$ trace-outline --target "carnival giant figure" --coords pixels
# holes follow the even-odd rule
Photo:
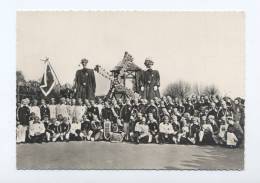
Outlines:
[[[88,69],[87,66],[88,60],[84,58],[81,61],[81,63],[83,67],[83,69],[79,70],[77,70],[75,78],[75,85],[74,85],[76,92],[76,98],[81,98],[82,100],[87,99],[94,99],[95,97],[96,83],[95,79],[94,70],[92,69]]]
[[[146,65],[147,70],[142,72],[140,79],[141,92],[140,93],[142,97],[143,98],[149,100],[153,99],[155,97],[160,97],[159,86],[160,88],[160,76],[158,71],[157,70],[153,70],[152,67],[154,63],[151,59],[146,59],[144,63],[145,67]]]

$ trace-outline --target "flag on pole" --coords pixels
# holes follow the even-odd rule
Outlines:
[[[41,81],[40,88],[42,92],[44,95],[45,96],[49,95],[49,94],[52,90],[54,88],[55,84],[56,83],[54,78],[55,78],[54,72],[53,71],[50,65],[49,61],[45,61],[45,67],[43,76]]]

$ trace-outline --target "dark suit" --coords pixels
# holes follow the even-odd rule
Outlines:
[[[149,69],[145,71],[144,70],[141,77],[140,78],[140,87],[144,87],[144,91],[141,91],[140,93],[142,97],[148,100],[153,99],[155,97],[160,97],[159,88],[158,88],[160,85],[160,76],[158,71],[156,70]],[[157,86],[157,90],[155,92],[154,87],[155,86]]]
[[[96,83],[95,79],[94,70],[92,69],[83,68],[83,69],[77,71],[76,74],[75,80],[76,94],[76,98],[86,99],[94,99],[95,97]]]
[[[29,107],[25,106],[23,106],[19,108],[18,113],[18,119],[21,125],[29,125],[30,111]]]

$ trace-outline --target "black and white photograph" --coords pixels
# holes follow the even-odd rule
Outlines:
[[[16,11],[16,121],[12,121],[16,126],[16,170],[240,170],[244,170],[244,161],[245,139],[247,122],[245,112],[245,13],[241,11],[214,11],[210,12],[160,11],[51,11]]]

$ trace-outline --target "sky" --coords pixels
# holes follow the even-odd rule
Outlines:
[[[88,12],[80,11],[40,12],[34,11],[32,12],[17,12],[17,46],[16,44],[17,70],[22,70],[26,80],[37,80],[42,77],[44,67],[44,63],[39,59],[48,56],[61,84],[73,82],[76,70],[80,69],[80,60],[86,57],[89,61],[88,67],[93,69],[95,65],[100,65],[109,71],[122,59],[125,51],[128,51],[134,58],[134,62],[145,70],[144,60],[148,57],[153,59],[155,63],[153,68],[159,71],[161,79],[161,84],[160,91],[163,92],[167,85],[178,80],[184,80],[192,84],[207,85],[216,85],[222,94],[234,97],[238,96],[245,97],[245,71],[244,14],[240,12]],[[110,85],[109,81],[96,73],[96,82],[97,84],[96,95],[107,94]]]

